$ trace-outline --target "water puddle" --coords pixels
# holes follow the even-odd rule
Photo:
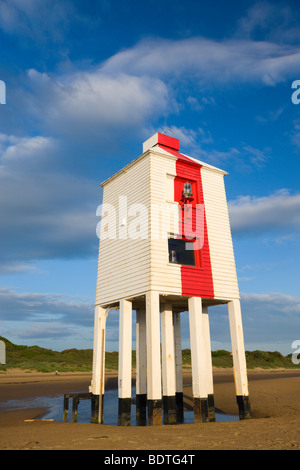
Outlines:
[[[27,408],[47,408],[48,410],[43,417],[43,419],[50,419],[56,421],[63,421],[63,395],[55,397],[40,397],[29,400],[11,400],[5,403],[0,403],[0,411],[6,408],[17,410]],[[118,421],[118,390],[105,390],[104,409],[104,424],[117,425]],[[91,400],[81,400],[78,407],[77,423],[90,423],[91,419]],[[232,415],[216,412],[216,421],[219,422],[240,420],[238,415]],[[184,411],[184,423],[189,424],[194,423],[194,415],[192,410]],[[136,408],[134,403],[132,403],[131,410],[131,425],[136,426]],[[72,398],[69,401],[69,421],[72,421]],[[133,390],[132,396],[135,396],[135,390]]]

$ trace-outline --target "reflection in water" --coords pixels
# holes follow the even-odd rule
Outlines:
[[[53,419],[56,421],[63,421],[63,396],[61,395],[57,397],[40,397],[29,400],[11,400],[8,402],[0,404],[0,409],[4,410],[6,408],[14,409],[31,408],[48,408],[48,410],[42,419]],[[115,389],[105,391],[104,408],[104,424],[117,425],[118,421],[118,391]],[[90,400],[81,400],[78,407],[77,423],[89,423],[91,419],[91,404]],[[239,420],[238,415],[229,415],[221,413],[216,413],[216,422]],[[194,422],[193,410],[184,411],[184,423],[190,424]],[[136,426],[136,409],[133,401],[131,408],[131,424]],[[69,420],[72,420],[72,400],[70,400],[69,407]],[[135,397],[135,387],[132,391],[132,396]]]

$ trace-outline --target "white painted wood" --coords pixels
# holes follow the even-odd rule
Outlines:
[[[175,177],[176,176],[167,174],[166,177],[166,201],[169,202],[174,202],[174,181]]]
[[[162,376],[163,392],[163,396],[175,396],[176,390],[175,356],[174,335],[172,304],[164,304],[161,314],[161,338],[162,360]]]
[[[211,345],[210,332],[209,321],[208,308],[203,305],[202,312],[203,331],[204,339],[205,357],[206,361],[206,372],[207,394],[214,394],[213,379],[212,359],[211,352]]]
[[[159,303],[159,296],[158,292],[151,291],[146,294],[146,320],[147,342],[147,400],[161,400],[161,373],[160,350],[160,326]]]
[[[205,210],[209,243],[209,247],[214,287],[215,298],[239,298],[239,293],[231,234],[226,195],[225,190],[223,174],[212,171],[208,168],[202,167],[201,172]]]
[[[146,359],[147,355],[146,340],[146,313],[145,309],[140,309],[136,311],[136,394],[147,394],[147,372]]]
[[[119,398],[131,398],[131,380],[132,358],[132,302],[122,299],[120,302],[119,315],[119,355],[118,378],[118,394]]]
[[[176,159],[167,158],[158,152],[151,151],[150,178],[151,218],[151,234],[152,238],[151,243],[151,290],[172,294],[181,294],[181,269],[179,265],[169,265],[168,245],[168,241],[169,232],[174,233],[178,233],[179,223],[179,218],[178,205],[173,202],[166,203],[166,199],[174,200],[174,178],[176,174]],[[172,182],[172,189],[170,184]]]
[[[107,314],[105,309],[99,306],[95,306],[94,325],[94,333],[93,356],[93,368],[92,379],[90,388],[90,392],[96,395],[104,394],[105,376],[105,338],[106,322]]]
[[[232,348],[235,384],[236,390],[236,395],[247,396],[249,395],[248,388],[247,370],[245,353],[241,311],[240,302],[239,300],[233,300],[228,303],[228,308],[230,329]]]
[[[150,154],[137,161],[134,165],[129,166],[127,170],[119,172],[118,176],[110,180],[104,185],[102,205],[110,204],[113,209],[112,213],[115,217],[116,234],[115,239],[105,238],[105,226],[101,224],[100,237],[97,281],[96,304],[102,305],[137,295],[149,290],[150,272],[150,238],[148,234],[148,219],[145,214],[149,215],[150,193]],[[140,210],[144,208],[144,212],[135,212],[136,208]],[[141,237],[136,239],[140,229]],[[143,204],[143,207],[137,205]]]
[[[151,148],[158,143],[158,133],[156,133],[148,139],[143,143],[143,152],[145,152]]]
[[[175,361],[176,383],[176,392],[183,393],[183,387],[182,364],[182,356],[181,333],[181,321],[180,312],[173,312],[174,334],[175,356]]]
[[[191,351],[192,373],[192,380],[193,398],[207,398],[206,366],[205,349],[203,326],[202,301],[201,297],[192,297],[188,299],[189,313],[190,339]]]
[[[231,233],[227,202],[224,183],[224,178],[222,173],[214,171],[206,167],[202,167],[201,172],[206,219],[213,279],[215,298],[220,299],[230,299],[239,298],[239,293]]]

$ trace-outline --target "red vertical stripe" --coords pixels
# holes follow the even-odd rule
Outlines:
[[[181,266],[182,295],[209,298],[214,298],[214,293],[209,246],[205,213],[204,207],[204,232],[202,235],[204,237],[202,249],[195,251],[195,255],[196,266]],[[204,204],[203,192],[201,176],[201,166],[191,161],[192,163],[182,159],[176,161],[176,177],[174,183],[175,201],[179,202],[182,195],[183,182],[188,181],[192,184],[192,188],[194,199],[190,204],[194,207],[198,204]],[[193,209],[193,217],[195,217],[195,209]]]
[[[181,266],[181,277],[182,295],[209,298],[214,298],[214,291],[208,238],[205,211],[204,206],[204,237],[202,249],[195,252],[195,256],[196,266]],[[159,143],[159,146],[171,154],[177,157],[176,166],[176,177],[174,181],[174,200],[178,202],[181,200],[182,194],[183,182],[189,181],[192,185],[192,191],[194,195],[194,199],[191,204],[194,208],[198,204],[204,204],[203,189],[201,175],[201,165],[186,156],[181,154],[172,148],[166,146]],[[182,224],[180,223],[179,231],[182,233]]]

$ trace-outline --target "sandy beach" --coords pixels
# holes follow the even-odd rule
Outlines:
[[[58,375],[16,371],[10,371],[0,374],[0,450],[23,450],[27,449],[52,450],[163,450],[176,451],[201,450],[300,450],[300,405],[299,401],[300,383],[300,370],[256,370],[248,371],[250,397],[253,416],[251,420],[150,427],[123,427],[82,423],[67,423],[43,420],[45,409],[27,408],[16,410],[9,408],[9,400],[25,400],[42,396],[55,396],[71,392],[87,392],[91,377],[90,373],[67,373]],[[235,400],[235,390],[232,371],[227,369],[215,369],[214,374],[215,408],[225,413],[237,413],[237,406]],[[192,405],[191,371],[184,371],[184,398],[187,406]],[[106,388],[117,387],[117,377],[115,372],[106,372]]]

